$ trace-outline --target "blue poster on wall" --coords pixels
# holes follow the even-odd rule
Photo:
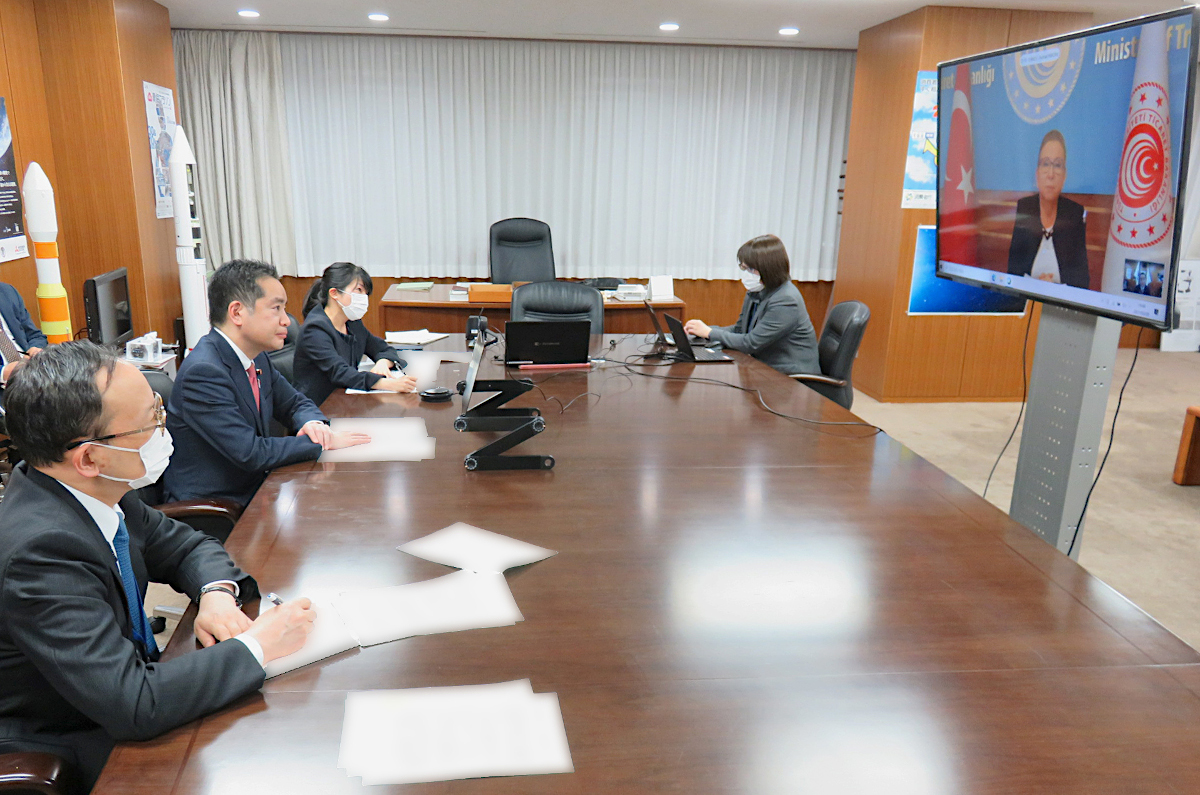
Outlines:
[[[929,209],[936,208],[938,83],[936,71],[918,71],[909,136],[902,196],[902,208]]]
[[[1020,315],[1024,313],[1026,299],[1003,294],[982,288],[958,283],[936,277],[936,227],[932,225],[922,225],[917,227],[917,237],[914,255],[913,271],[908,310],[909,315],[1013,314]]]

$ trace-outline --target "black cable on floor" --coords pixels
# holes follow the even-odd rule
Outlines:
[[[1099,480],[1112,447],[1115,434],[1115,429],[1121,406],[1124,392],[1132,375],[1140,350],[1140,341],[1143,328],[1139,328],[1137,339],[1135,343],[1135,351],[1129,370],[1119,393],[1110,430],[1110,436],[1106,450],[1099,466],[1095,477],[1086,497],[1069,546],[1067,554],[1071,555],[1080,531],[1094,489]]]
[[[1027,322],[1027,326],[1022,347],[1022,357],[1021,370],[1023,382],[1021,406],[1016,421],[1010,434],[1000,452],[989,473],[981,496],[985,499],[992,478],[1000,461],[1011,443],[1020,424],[1027,401],[1028,387],[1027,354],[1028,341],[1033,317],[1033,307],[1030,305]]]

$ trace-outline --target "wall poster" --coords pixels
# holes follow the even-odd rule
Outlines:
[[[917,76],[905,169],[901,206],[905,209],[936,209],[938,83],[936,71],[919,71]]]
[[[29,256],[27,240],[24,231],[21,194],[18,185],[13,141],[4,98],[0,96],[0,262],[5,262]]]
[[[152,165],[157,218],[172,218],[174,214],[168,166],[174,136],[175,120],[175,112],[172,90],[143,81],[143,87],[146,106],[148,136]]]

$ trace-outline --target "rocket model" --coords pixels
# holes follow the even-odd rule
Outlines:
[[[57,237],[58,233],[57,217],[52,186],[39,163],[31,162],[26,172],[22,191],[26,220],[27,233],[33,242],[34,254],[38,278],[37,297],[42,330],[51,344],[69,341],[72,336],[67,294],[62,283],[59,263]]]
[[[182,127],[177,125],[172,151],[168,162],[170,183],[173,197],[177,260],[180,273],[180,284],[188,353],[210,329],[206,279],[206,263],[202,256],[200,230],[192,182],[192,166],[197,162]]]

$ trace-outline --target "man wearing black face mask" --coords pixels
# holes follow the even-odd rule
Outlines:
[[[158,479],[171,457],[172,445],[161,403],[137,369],[116,361],[115,354],[89,342],[68,342],[48,348],[17,368],[6,391],[9,434],[26,458],[12,474],[0,508],[0,752],[46,751],[63,757],[78,778],[76,791],[86,792],[98,776],[115,740],[147,740],[221,707],[263,685],[265,663],[300,649],[313,623],[309,600],[293,600],[252,623],[239,608],[239,600],[257,597],[256,581],[237,568],[219,542],[141,503],[130,490]],[[165,582],[199,603],[195,634],[206,648],[163,664],[142,605],[148,580]]]

